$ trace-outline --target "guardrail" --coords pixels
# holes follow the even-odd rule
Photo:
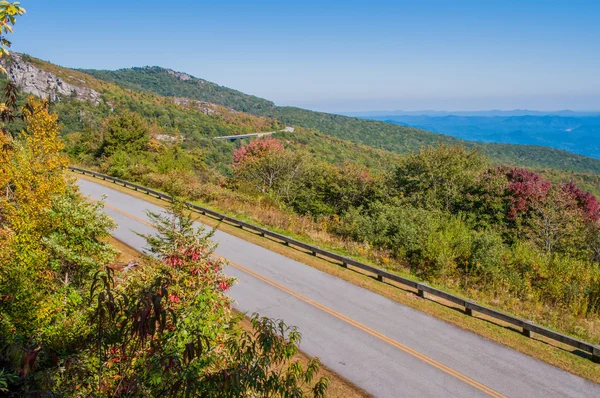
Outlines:
[[[323,257],[340,262],[343,267],[352,266],[376,274],[379,281],[390,280],[415,289],[420,297],[425,298],[427,293],[464,307],[466,314],[470,316],[477,312],[513,325],[522,329],[522,334],[528,337],[532,337],[534,333],[538,334],[589,353],[593,362],[600,363],[600,346],[595,345],[557,332],[535,324],[478,304],[474,302],[429,286],[425,283],[419,282],[390,273],[386,271],[349,258],[271,231],[219,213],[189,202],[185,202],[190,209],[228,223],[243,229],[247,229],[258,233],[263,237],[267,236],[282,241],[285,245],[290,245],[307,250],[315,256],[319,255]],[[70,166],[70,170],[122,185],[129,188],[169,201],[173,200],[171,196],[140,185],[92,171]]]

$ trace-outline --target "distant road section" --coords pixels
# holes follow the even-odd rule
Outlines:
[[[217,139],[233,141],[240,139],[248,138],[257,137],[269,136],[279,132],[292,132],[294,131],[294,127],[286,126],[283,130],[277,131],[265,132],[261,132],[246,134],[235,135],[215,137],[215,139]]]

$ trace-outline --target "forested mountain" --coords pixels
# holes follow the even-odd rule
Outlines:
[[[273,102],[235,90],[201,79],[182,73],[156,66],[152,67],[138,67],[113,71],[103,70],[80,69],[85,73],[105,81],[117,84],[130,89],[155,93],[164,96],[185,97],[197,99],[222,105],[240,111],[254,113],[267,113],[275,106]],[[203,95],[198,95],[199,91]]]
[[[552,168],[582,172],[600,173],[600,160],[594,159],[560,150],[540,146],[481,143],[474,143],[445,135],[435,134],[421,129],[376,121],[312,111],[293,107],[279,107],[269,101],[234,90],[182,73],[159,67],[145,67],[113,71],[97,70],[84,70],[85,73],[122,86],[168,96],[187,97],[227,106],[237,110],[274,118],[284,123],[318,130],[326,134],[377,148],[400,153],[406,153],[416,150],[424,145],[437,143],[460,144],[470,148],[477,148],[490,157],[493,162],[500,164],[513,164],[527,167],[542,168]]]
[[[52,109],[58,113],[64,136],[79,137],[83,132],[99,130],[105,119],[116,113],[131,112],[143,119],[150,127],[152,138],[162,142],[180,141],[186,150],[200,149],[208,165],[227,173],[233,149],[239,144],[212,138],[219,136],[266,131],[281,130],[286,125],[274,118],[256,115],[215,103],[220,97],[214,98],[215,102],[178,97],[166,97],[148,92],[126,88],[95,78],[80,71],[60,67],[27,55],[14,54],[12,60],[7,61],[9,78],[24,88],[24,97],[29,93],[54,99],[51,104]],[[342,164],[348,159],[370,166],[381,167],[393,163],[394,154],[330,136],[309,129],[297,128],[293,134],[281,133],[291,146],[305,149],[309,152],[318,153],[321,159],[333,163]],[[223,92],[242,98],[254,98],[230,89],[222,88]],[[8,127],[17,132],[23,127],[18,122]],[[98,137],[89,138],[97,141]]]

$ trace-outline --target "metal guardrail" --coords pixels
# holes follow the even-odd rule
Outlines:
[[[190,209],[228,223],[243,229],[247,229],[258,233],[263,237],[267,236],[281,241],[287,245],[292,245],[309,251],[315,256],[319,255],[323,257],[340,262],[343,267],[352,266],[375,274],[380,282],[386,279],[397,282],[403,285],[416,289],[419,296],[425,298],[427,293],[464,307],[466,315],[473,316],[474,312],[480,313],[518,327],[522,329],[522,334],[530,338],[535,333],[576,348],[583,351],[590,353],[593,362],[600,363],[600,346],[596,345],[565,335],[544,327],[536,325],[530,321],[524,320],[478,304],[474,302],[429,286],[424,283],[405,278],[352,259],[297,240],[219,213],[189,202],[185,202]],[[169,201],[173,200],[171,196],[140,185],[92,171],[70,166],[70,170],[122,185],[129,188]]]

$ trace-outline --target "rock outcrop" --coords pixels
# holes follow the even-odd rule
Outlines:
[[[180,97],[174,97],[173,100],[174,103],[181,106],[191,107],[195,108],[206,115],[220,114],[219,110],[219,106],[205,101],[196,100],[188,98]],[[228,109],[231,113],[238,113],[229,109]]]
[[[67,82],[52,73],[45,71],[24,60],[22,54],[13,53],[9,62],[4,63],[7,71],[9,79],[21,87],[24,92],[43,98],[49,98],[53,101],[60,100],[61,97],[69,97],[73,96],[78,99],[84,101],[90,101],[96,104],[100,103],[100,93],[92,89],[86,87],[74,85]]]
[[[185,81],[190,80],[193,78],[189,75],[185,73],[177,72],[169,69],[168,68],[167,73],[174,76],[179,80]]]

